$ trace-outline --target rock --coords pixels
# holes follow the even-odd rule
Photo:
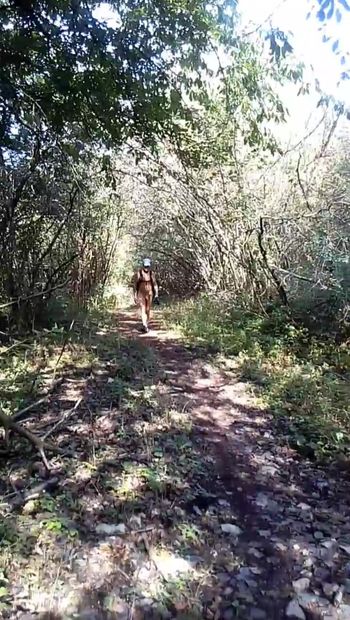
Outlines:
[[[126,533],[126,526],[122,523],[117,525],[104,523],[100,523],[96,526],[96,530],[95,530],[97,534],[109,535],[124,534]]]
[[[336,548],[336,544],[337,544],[335,540],[326,540],[321,542],[321,546],[326,548],[327,549],[331,549]]]
[[[286,617],[295,620],[306,620],[306,617],[304,612],[300,606],[297,600],[293,599],[295,600],[290,601],[287,607],[286,612]]]
[[[302,570],[300,576],[301,577],[311,579],[313,574],[310,570]]]
[[[138,605],[144,608],[148,608],[152,606],[154,601],[150,598],[144,598],[138,601]]]
[[[123,601],[120,601],[114,608],[114,616],[115,620],[128,620],[130,613],[129,615],[130,610],[129,605]]]
[[[261,493],[258,493],[255,501],[256,505],[257,505],[260,507],[265,508],[268,504],[269,501],[267,496],[264,494],[260,492]]]
[[[234,620],[236,617],[236,610],[232,608],[229,608],[224,611],[222,616],[223,620]]]
[[[237,593],[236,594],[236,598],[242,600],[247,603],[254,604],[254,599],[252,594],[250,590],[245,584],[246,583],[243,582],[239,583],[239,589]]]
[[[311,506],[305,503],[301,503],[303,502],[299,503],[297,507],[301,510],[303,511],[307,511],[311,510]]]
[[[30,515],[35,513],[38,509],[38,504],[35,499],[31,499],[23,506],[22,511],[22,513],[26,515]]]
[[[79,612],[79,620],[99,620],[100,615],[98,611],[91,608],[87,608]],[[123,619],[118,617],[118,620],[124,620],[124,617]],[[126,620],[127,620],[127,616],[126,615]]]
[[[236,577],[237,577],[238,580],[245,580],[251,578],[252,574],[251,573],[251,569],[248,567],[241,567]]]
[[[245,582],[246,585],[251,589],[257,588],[257,584],[253,577],[253,570],[255,571],[255,569],[252,569],[248,567],[242,567],[239,571],[236,576],[237,581],[241,582]]]
[[[133,529],[141,529],[142,527],[142,521],[140,516],[138,515],[132,515],[130,519],[129,524],[132,528]]]
[[[254,548],[250,548],[248,551],[249,554],[258,559],[261,559],[263,557],[263,553],[261,553],[258,549]]]
[[[345,545],[341,544],[340,543],[339,548],[343,551],[348,555],[350,555],[350,545]]]
[[[277,542],[275,546],[276,550],[282,552],[282,553],[286,552],[288,548],[287,545],[284,544],[280,542]]]
[[[343,593],[344,589],[343,587],[339,587],[335,595],[333,600],[333,604],[335,607],[339,607],[341,604],[343,600]]]
[[[348,578],[347,577],[344,581],[344,589],[346,594],[350,594],[350,579]]]
[[[321,540],[325,537],[323,533],[324,532],[319,531],[315,531],[314,534],[314,538],[317,540]]]
[[[310,583],[310,579],[306,577],[302,577],[292,583],[294,591],[298,594],[304,592],[309,589]]]
[[[327,568],[320,566],[316,568],[314,572],[314,576],[317,581],[321,583],[326,582],[327,580],[330,576],[330,572]]]
[[[341,605],[338,611],[338,616],[339,620],[350,620],[350,605]]]
[[[230,574],[226,573],[218,573],[216,576],[217,580],[219,581],[221,585],[226,585],[229,583],[231,576],[230,578]]]
[[[265,476],[269,476],[273,477],[278,471],[278,467],[271,465],[263,465],[260,469],[260,473]]]
[[[328,583],[324,583],[322,586],[323,591],[327,598],[332,599],[335,593],[339,590],[339,586],[336,584]]]
[[[230,508],[230,504],[227,500],[223,499],[219,499],[218,502],[219,505],[223,507]]]
[[[263,610],[258,608],[254,608],[250,610],[249,620],[265,620],[267,617],[266,612]]]
[[[330,610],[330,605],[328,600],[321,597],[316,594],[313,594],[305,592],[298,593],[297,599],[299,604],[303,609],[307,611],[322,610]]]
[[[226,524],[222,524],[221,527],[222,532],[230,534],[234,536],[239,536],[241,533],[242,535],[242,530],[237,526],[233,524],[227,523]]]

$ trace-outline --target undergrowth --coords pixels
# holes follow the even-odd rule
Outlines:
[[[141,341],[121,337],[113,307],[90,308],[88,314],[75,316],[74,325],[68,317],[53,327],[4,344],[0,351],[1,406],[9,415],[38,398],[44,386],[50,385],[54,376],[64,379],[62,385],[52,393],[49,400],[31,411],[31,419],[21,421],[38,434],[54,428],[80,397],[80,405],[50,437],[57,446],[70,448],[74,454],[59,455],[48,453],[52,469],[60,483],[49,492],[15,504],[22,494],[41,485],[46,476],[35,450],[23,438],[11,437],[9,449],[0,450],[0,616],[12,619],[14,613],[48,611],[57,613],[57,618],[73,618],[81,610],[92,607],[106,614],[126,605],[140,617],[158,618],[179,610],[187,617],[205,617],[200,610],[203,590],[210,587],[214,593],[215,574],[222,569],[222,562],[233,560],[220,528],[220,520],[229,518],[229,509],[218,505],[209,516],[191,512],[187,506],[199,495],[203,495],[212,471],[212,460],[193,435],[190,419],[185,411],[176,411],[170,398],[163,394],[159,368],[153,350]],[[145,537],[162,571],[150,564]],[[142,616],[146,597],[151,599],[153,615]],[[218,557],[212,551],[223,544],[223,551]],[[214,596],[206,605],[218,605]],[[110,543],[110,527],[116,535]]]
[[[349,345],[347,341],[336,342],[334,336],[312,333],[305,327],[294,322],[285,310],[276,307],[267,315],[252,313],[233,305],[232,301],[211,298],[204,296],[194,300],[185,301],[168,307],[164,313],[166,323],[177,329],[189,343],[201,346],[234,365],[244,379],[254,383],[264,405],[278,416],[283,434],[305,455],[321,459],[350,454],[350,356]]]

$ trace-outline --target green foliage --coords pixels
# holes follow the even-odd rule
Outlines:
[[[342,70],[341,75],[341,79],[350,79],[349,67],[344,67],[349,59],[349,52],[339,48],[339,40],[335,37],[329,35],[326,29],[326,27],[329,22],[340,23],[344,16],[346,20],[350,11],[350,5],[348,0],[318,0],[318,8],[315,4],[312,9],[307,15],[308,20],[312,14],[316,13],[316,18],[320,24],[319,30],[323,33],[323,43],[331,43],[333,52],[339,57]]]
[[[111,26],[97,17],[100,3],[93,0],[85,3],[40,0],[25,6],[9,3],[1,7],[0,25],[2,34],[0,48],[1,67],[0,71],[2,119],[0,144],[10,148],[20,148],[27,125],[40,114],[54,131],[63,133],[69,124],[79,127],[87,138],[93,136],[114,144],[124,142],[129,136],[137,136],[154,145],[156,136],[167,134],[173,130],[172,116],[184,111],[177,93],[185,77],[184,71],[196,71],[201,63],[201,53],[209,48],[211,37],[220,37],[220,21],[225,28],[228,17],[220,2],[209,5],[201,0],[193,1],[138,1],[128,0],[108,2],[108,7],[117,25]],[[20,134],[11,132],[14,127],[22,129]],[[178,73],[169,71],[176,65],[179,69]]]
[[[244,379],[255,382],[264,404],[275,413],[288,440],[305,454],[323,459],[350,453],[350,353],[346,340],[336,343],[332,336],[313,334],[308,328],[296,324],[284,310],[275,307],[267,316],[250,313],[233,304],[230,299],[217,299],[203,296],[196,300],[177,304],[174,313],[174,308],[169,309],[166,319],[177,327],[190,341],[232,361]]]

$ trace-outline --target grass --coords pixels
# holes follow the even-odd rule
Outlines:
[[[216,596],[219,573],[236,571],[245,560],[222,532],[220,524],[240,518],[231,507],[215,503],[202,510],[196,507],[196,499],[210,491],[221,493],[213,477],[213,457],[197,434],[186,411],[174,409],[174,401],[164,390],[157,354],[139,341],[125,340],[119,335],[113,309],[107,305],[77,317],[71,330],[70,320],[26,338],[25,343],[8,351],[4,346],[0,359],[2,406],[9,414],[35,399],[55,375],[64,379],[63,386],[25,422],[37,433],[43,420],[53,426],[62,411],[69,410],[79,395],[84,399],[67,423],[50,437],[57,445],[74,449],[74,457],[49,454],[51,464],[58,470],[61,486],[10,511],[5,506],[22,490],[39,484],[44,477],[38,456],[24,440],[12,436],[9,453],[0,453],[0,614],[10,618],[13,609],[29,612],[57,610],[66,617],[73,617],[80,605],[111,611],[121,600],[136,608],[141,600],[150,597],[157,606],[176,617],[191,618],[213,617],[232,607],[232,591]],[[343,345],[313,337],[309,332],[292,324],[280,311],[265,318],[234,309],[227,303],[204,298],[176,305],[164,310],[165,321],[182,333],[186,343],[209,349],[216,362],[234,367],[246,379],[255,382],[258,396],[283,420],[287,438],[318,457],[331,456],[337,446],[346,452],[348,437],[348,351]],[[123,525],[125,530],[112,541],[97,534],[97,525]],[[236,617],[248,618],[247,601],[234,600]],[[150,563],[144,536],[157,563],[167,578]],[[203,613],[204,603],[209,615]]]
[[[218,361],[229,363],[247,380],[255,384],[257,393],[264,405],[277,415],[286,438],[304,454],[322,459],[326,459],[350,454],[350,351],[348,342],[335,342],[334,336],[312,334],[308,329],[293,322],[285,311],[276,308],[267,316],[251,313],[234,306],[231,300],[204,297],[180,303],[167,308],[164,313],[165,322],[180,333],[186,341],[209,350]]]
[[[221,507],[207,515],[189,513],[183,506],[203,490],[212,473],[212,461],[192,432],[191,422],[186,412],[175,410],[159,384],[162,373],[156,362],[155,354],[141,343],[120,338],[113,310],[108,307],[92,308],[85,316],[77,316],[70,330],[70,320],[25,338],[25,342],[8,350],[9,343],[2,348],[0,360],[1,406],[9,414],[37,399],[43,389],[54,377],[63,377],[64,383],[45,404],[34,410],[28,423],[32,431],[40,433],[40,425],[44,420],[53,426],[61,411],[69,410],[77,397],[83,395],[83,401],[69,421],[52,436],[52,442],[74,449],[74,457],[48,454],[63,484],[48,494],[30,500],[16,510],[7,510],[7,506],[21,490],[30,489],[45,478],[37,454],[25,440],[12,436],[9,452],[0,454],[0,613],[9,618],[14,608],[29,612],[57,610],[71,618],[82,603],[82,594],[80,571],[89,569],[88,557],[98,564],[98,585],[92,587],[94,600],[87,599],[86,606],[108,609],[121,599],[131,606],[149,595],[159,606],[190,618],[202,618],[201,605],[203,589],[212,588],[218,561],[211,551],[218,544],[224,544],[224,552],[219,555],[220,562],[232,560],[232,553],[221,535],[220,522],[225,516]],[[190,571],[171,575],[165,580],[149,569],[149,558],[144,545],[144,534],[164,569],[186,565],[186,557],[201,556],[201,565]],[[96,534],[96,526],[101,524],[125,524],[125,533],[116,538],[115,547]],[[93,576],[86,575],[86,586]],[[141,567],[145,575],[142,582]]]

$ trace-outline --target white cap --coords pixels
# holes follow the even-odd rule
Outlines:
[[[149,258],[145,258],[143,261],[143,266],[146,267],[150,267],[151,265],[151,260]]]

